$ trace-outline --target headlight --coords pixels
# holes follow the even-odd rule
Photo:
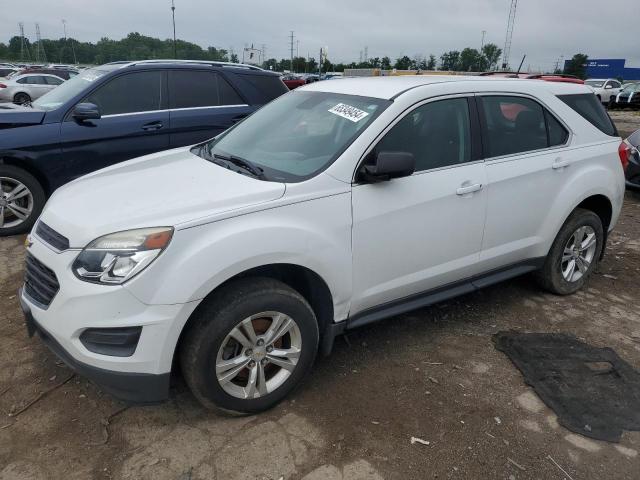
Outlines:
[[[173,234],[173,227],[158,227],[132,230],[114,233],[98,238],[85,247],[73,263],[72,270],[79,279],[89,282],[103,284],[121,284],[139,273],[147,267],[159,256],[169,243]]]

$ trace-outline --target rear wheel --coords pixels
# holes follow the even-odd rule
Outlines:
[[[538,274],[539,281],[543,287],[553,293],[560,295],[566,295],[574,293],[582,287],[596,267],[603,247],[604,239],[603,227],[600,218],[592,211],[581,209],[576,209],[567,220],[556,237],[542,269]]]
[[[180,349],[180,359],[185,380],[198,400],[206,407],[241,413],[255,413],[272,407],[288,395],[301,381],[311,368],[317,351],[319,334],[317,322],[313,310],[302,296],[282,282],[264,278],[247,278],[232,282],[203,303],[194,314],[193,322],[182,341]]]
[[[31,98],[28,94],[24,93],[20,92],[22,93],[17,93],[14,97],[14,103],[17,104],[21,105],[26,104],[30,104],[31,102]]]
[[[29,173],[17,167],[0,164],[0,236],[13,235],[29,231],[42,210],[45,202],[45,194],[39,182]]]

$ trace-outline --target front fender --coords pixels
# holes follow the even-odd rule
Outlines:
[[[315,272],[325,281],[333,297],[335,318],[344,319],[348,315],[352,284],[351,263],[351,219],[350,194],[340,194],[239,216],[191,228],[176,231],[169,247],[149,269],[125,285],[137,298],[148,304],[170,304],[191,302],[201,300],[227,280],[250,269],[271,264],[291,264],[305,267]]]

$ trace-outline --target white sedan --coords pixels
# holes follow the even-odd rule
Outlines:
[[[0,102],[12,102],[18,104],[28,104],[63,83],[64,79],[54,75],[37,73],[39,74],[24,74],[12,76],[4,80],[0,83]]]

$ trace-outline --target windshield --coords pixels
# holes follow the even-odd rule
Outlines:
[[[104,70],[94,69],[87,69],[70,79],[33,102],[32,105],[35,108],[49,111],[57,108],[84,90],[93,82],[103,76],[108,72]]]
[[[630,84],[626,85],[623,89],[623,91],[628,92],[640,92],[640,83],[636,83],[634,84]]]
[[[585,80],[585,84],[595,88],[600,88],[603,86],[604,82],[604,81],[587,80],[586,82]]]
[[[345,150],[376,116],[392,102],[385,100],[365,97],[322,92],[293,91],[273,101],[222,135],[194,149],[195,153],[211,161],[239,159],[249,163],[262,173],[260,178],[274,181],[297,182],[311,177],[327,167]]]

